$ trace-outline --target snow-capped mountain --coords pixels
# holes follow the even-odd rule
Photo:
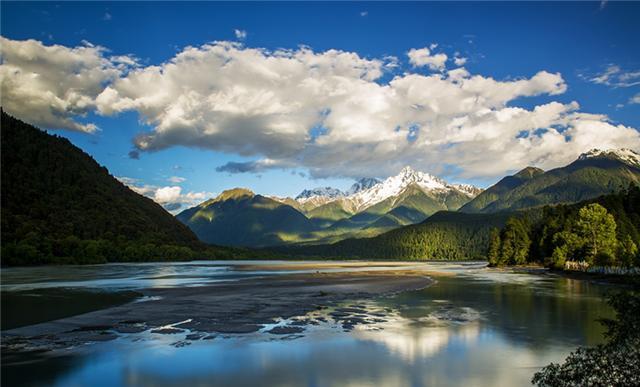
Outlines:
[[[452,191],[456,191],[462,193],[470,199],[477,195],[481,190],[470,185],[464,185],[450,184],[443,180],[427,173],[414,170],[408,166],[401,170],[398,175],[390,177],[368,189],[359,192],[346,198],[352,203],[355,212],[361,211],[385,200],[389,198],[398,196],[406,189],[410,186],[414,185],[426,192],[436,194],[445,194]]]
[[[309,200],[322,201],[321,198],[326,199],[335,199],[356,194],[357,193],[368,189],[381,182],[377,179],[373,178],[361,178],[354,183],[349,190],[345,192],[332,187],[318,187],[311,189],[302,191],[295,199],[297,201],[303,203],[311,201]]]
[[[305,201],[314,197],[323,197],[327,198],[332,199],[344,196],[344,193],[340,190],[335,188],[329,187],[318,187],[311,189],[307,190],[303,190],[295,199],[299,201]]]
[[[453,187],[464,194],[472,198],[480,194],[483,190],[479,188],[469,184],[451,184],[451,187]]]
[[[416,186],[425,193],[443,197],[452,192],[461,194],[471,199],[483,191],[479,188],[466,184],[450,184],[443,180],[430,174],[414,170],[407,166],[398,175],[389,177],[383,181],[373,178],[360,178],[346,193],[332,187],[323,187],[304,191],[294,199],[308,210],[333,202],[339,202],[341,207],[351,213],[357,213],[366,209],[389,198],[398,197],[410,186]]]
[[[586,160],[592,158],[604,157],[613,158],[617,159],[631,166],[640,167],[640,153],[637,152],[631,149],[626,148],[612,149],[602,150],[594,148],[587,152],[583,153],[579,156],[578,160]]]
[[[362,191],[369,189],[376,185],[380,183],[380,180],[373,178],[362,178],[357,180],[345,194],[345,196],[350,196]]]

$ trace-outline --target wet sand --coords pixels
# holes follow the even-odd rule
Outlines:
[[[2,353],[26,350],[50,350],[67,348],[87,343],[112,340],[120,336],[148,331],[155,334],[169,334],[189,332],[192,339],[196,340],[213,338],[217,335],[252,333],[262,329],[267,324],[274,324],[281,320],[294,318],[298,323],[271,329],[271,334],[289,334],[303,332],[305,324],[315,324],[319,323],[308,315],[315,311],[337,307],[331,314],[347,331],[355,325],[384,318],[384,311],[367,311],[358,301],[405,291],[423,289],[434,282],[423,270],[395,270],[286,275],[249,279],[204,286],[140,290],[144,297],[140,300],[122,305],[76,316],[2,332]],[[348,307],[339,307],[345,303],[353,303]]]

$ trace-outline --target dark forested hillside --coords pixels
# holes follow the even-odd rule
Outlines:
[[[512,213],[484,214],[470,214],[442,211],[435,214],[420,224],[402,227],[372,238],[350,239],[328,245],[289,247],[284,250],[296,254],[335,257],[370,259],[442,260],[457,260],[482,259],[486,257],[490,233],[493,228],[503,226]]]
[[[190,230],[153,201],[130,190],[112,176],[90,156],[63,138],[51,135],[2,112],[1,131],[1,201],[2,265],[57,263],[90,263],[125,260],[185,259],[193,257],[196,251],[204,252],[204,247]],[[214,253],[208,248],[207,254]]]

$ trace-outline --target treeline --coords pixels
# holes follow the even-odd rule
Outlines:
[[[572,205],[545,206],[542,210],[542,217],[538,219],[531,219],[532,211],[509,218],[502,229],[491,230],[487,257],[491,265],[516,265],[530,263],[541,263],[549,267],[563,268],[566,261],[583,261],[590,265],[607,266],[640,266],[640,257],[638,249],[640,242],[640,187],[631,184],[629,188],[620,192]]]
[[[283,247],[279,250],[298,255],[310,255],[320,257],[350,258],[359,259],[392,259],[415,260],[461,260],[486,259],[491,229],[503,226],[512,213],[484,214],[470,214],[454,212],[442,211],[433,215],[420,224],[403,227],[372,238],[350,239],[327,245]]]
[[[207,259],[215,260],[230,259],[246,259],[251,255],[249,251],[232,248],[203,246],[199,247],[185,246],[155,242],[131,241],[121,238],[117,240],[99,239],[83,239],[73,236],[68,236],[63,239],[53,239],[32,234],[19,241],[3,242],[2,249],[2,264],[8,266],[16,266],[50,264],[96,264],[114,262],[185,261]]]
[[[1,197],[2,265],[24,265],[62,263],[99,263],[117,261],[179,260],[202,258],[231,258],[243,256],[243,251],[207,246],[201,243],[191,231],[155,202],[132,191],[112,176],[90,156],[63,138],[51,135],[1,112]]]

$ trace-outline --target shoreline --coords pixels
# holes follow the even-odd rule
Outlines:
[[[529,264],[527,265],[504,266],[494,267],[487,267],[488,269],[498,271],[506,272],[508,271],[526,273],[536,275],[556,275],[564,278],[605,283],[613,285],[634,286],[640,285],[640,276],[593,273],[578,271],[571,271],[559,269],[548,268],[542,265]]]
[[[276,258],[261,257],[257,256],[253,258],[230,258],[226,259],[222,258],[211,259],[171,260],[130,261],[113,261],[101,263],[71,264],[60,263],[56,264],[16,265],[8,265],[0,264],[0,268],[5,269],[14,269],[37,268],[78,266],[84,267],[110,265],[133,264],[195,264],[203,262],[217,262],[226,263],[233,262],[237,263],[248,262],[297,262],[307,265],[315,265],[321,263],[325,263],[329,265],[339,265],[344,262],[358,266],[373,266],[366,264],[374,262],[378,265],[386,264],[393,265],[429,263],[488,263],[488,261],[475,259],[461,260],[444,260],[432,259],[428,260],[416,259],[379,259],[373,258],[359,259],[339,257],[333,257],[289,256],[283,255]]]

